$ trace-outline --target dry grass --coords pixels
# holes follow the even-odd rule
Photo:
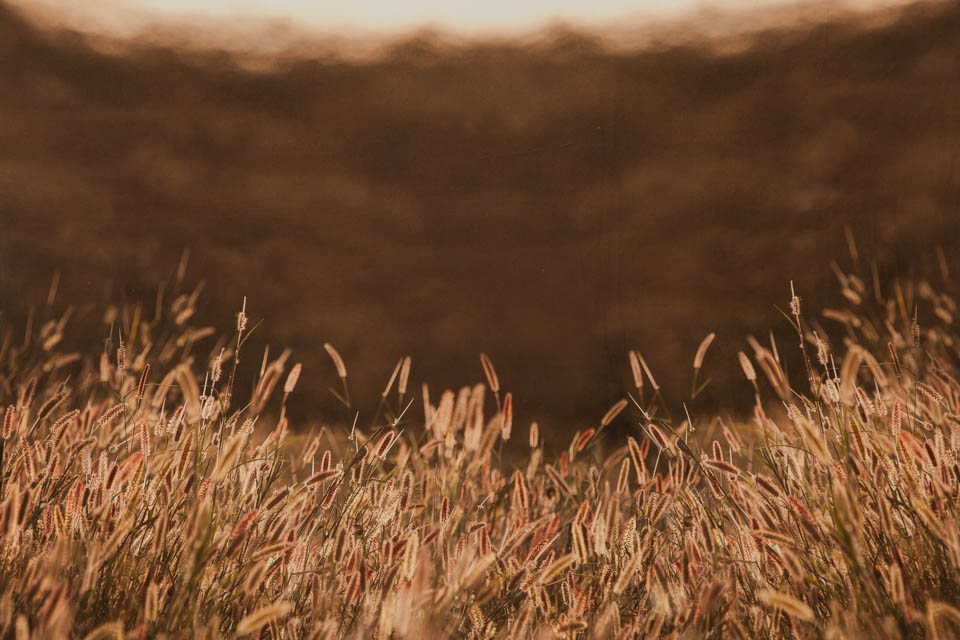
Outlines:
[[[849,308],[827,311],[827,327],[804,317],[797,297],[783,314],[794,325],[807,370],[791,381],[780,362],[781,346],[751,340],[738,361],[758,399],[752,422],[702,419],[672,424],[658,417],[657,398],[645,398],[641,368],[657,388],[641,356],[629,354],[637,389],[573,438],[567,449],[547,460],[542,447],[552,436],[535,425],[509,446],[529,451],[527,462],[515,467],[499,454],[514,425],[513,396],[503,390],[491,359],[481,357],[486,384],[440,393],[407,394],[411,360],[401,359],[388,381],[377,416],[362,416],[348,429],[299,436],[289,429],[284,403],[316,374],[265,352],[249,399],[241,399],[236,362],[251,349],[245,311],[231,336],[200,351],[211,330],[189,326],[197,295],[183,294],[156,312],[109,310],[112,339],[94,357],[57,351],[70,313],[15,336],[8,331],[0,348],[0,395],[3,401],[0,623],[8,637],[320,637],[608,638],[953,637],[960,629],[960,464],[957,303],[925,284],[890,283],[888,300],[853,275],[840,274]],[[347,368],[332,345],[324,345],[335,364],[343,405],[350,406]],[[635,436],[620,441],[607,427],[613,420],[633,424]],[[709,336],[695,357],[695,376],[708,360]]]

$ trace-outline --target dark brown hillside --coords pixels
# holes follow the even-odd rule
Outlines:
[[[740,54],[722,55],[690,45],[614,53],[593,37],[567,34],[547,45],[478,44],[456,48],[412,39],[377,61],[298,60],[269,72],[246,70],[226,56],[141,47],[119,54],[102,53],[76,34],[48,33],[0,7],[0,311],[14,320],[43,298],[51,273],[60,268],[64,302],[151,299],[157,283],[172,270],[184,246],[192,250],[191,273],[207,280],[204,317],[227,329],[245,294],[253,316],[266,318],[259,340],[292,347],[305,365],[304,382],[317,391],[296,408],[300,418],[332,408],[320,390],[336,378],[319,344],[332,341],[344,354],[356,389],[374,398],[400,355],[413,355],[415,379],[454,385],[479,379],[479,351],[490,353],[505,385],[516,393],[518,418],[565,426],[596,419],[626,387],[628,347],[643,351],[675,407],[689,387],[690,360],[702,336],[719,332],[705,369],[716,381],[700,406],[733,408],[743,399],[735,356],[745,334],[785,326],[772,304],[786,304],[791,278],[812,309],[833,291],[831,260],[850,266],[843,228],[854,231],[863,261],[876,257],[885,274],[912,275],[906,264],[934,270],[938,243],[956,270],[960,238],[960,4],[916,5],[883,27],[830,24],[760,33]]]

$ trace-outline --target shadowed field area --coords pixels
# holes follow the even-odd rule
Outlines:
[[[59,301],[79,304],[73,322],[93,322],[91,309],[102,302],[149,299],[189,247],[191,276],[208,280],[200,304],[204,318],[227,331],[244,295],[252,319],[266,318],[257,339],[293,349],[307,384],[321,389],[337,380],[321,344],[329,340],[343,353],[358,397],[375,399],[398,357],[412,355],[415,382],[472,383],[480,378],[479,351],[491,354],[505,387],[515,392],[518,422],[536,419],[560,426],[596,419],[628,385],[627,349],[642,351],[674,407],[690,388],[690,361],[703,335],[719,333],[703,371],[715,378],[699,406],[733,408],[753,394],[737,377],[736,354],[747,334],[790,336],[790,328],[773,306],[788,303],[790,279],[813,309],[834,291],[831,260],[852,266],[843,229],[850,228],[864,266],[876,258],[883,279],[921,269],[939,275],[937,245],[956,268],[960,188],[960,6],[919,4],[883,25],[832,24],[760,33],[738,53],[719,54],[695,45],[660,46],[617,54],[586,34],[559,34],[550,44],[443,46],[424,38],[404,41],[378,61],[294,60],[271,71],[251,71],[214,52],[203,56],[147,47],[106,54],[77,35],[39,31],[0,4],[0,306],[5,322],[44,300],[52,273],[61,270]],[[332,411],[327,395],[307,393],[293,412]]]

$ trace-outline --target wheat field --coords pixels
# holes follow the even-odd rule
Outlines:
[[[690,400],[684,420],[664,420],[658,386],[641,353],[623,354],[636,383],[619,401],[563,443],[546,426],[514,424],[513,397],[490,358],[480,355],[476,384],[455,391],[411,383],[412,360],[400,359],[380,394],[379,411],[333,426],[290,424],[285,403],[295,393],[333,393],[350,416],[349,367],[329,343],[330,370],[305,372],[288,351],[278,354],[262,348],[244,307],[218,343],[211,328],[191,324],[199,297],[190,291],[150,305],[105,310],[102,335],[84,341],[90,351],[63,351],[71,312],[55,313],[54,294],[26,327],[6,328],[0,348],[0,396],[2,400],[0,625],[10,638],[574,638],[949,638],[960,632],[960,382],[956,303],[948,273],[932,282],[876,281],[839,273],[846,307],[810,313],[785,286],[784,321],[793,325],[797,339],[788,345],[747,340],[737,362],[710,362],[711,333],[693,353]],[[757,402],[752,417],[698,415],[695,396],[708,367],[738,367]],[[780,357],[798,351],[805,370],[788,377]],[[241,380],[239,360],[259,362],[253,381]]]

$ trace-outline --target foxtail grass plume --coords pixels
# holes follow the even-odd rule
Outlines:
[[[500,389],[500,386],[498,378],[492,362],[486,354],[481,353],[480,357],[483,370],[489,386],[494,393],[498,393]]]
[[[343,379],[347,377],[347,370],[345,364],[338,351],[329,343],[324,343],[324,347],[334,364],[339,378]]]

